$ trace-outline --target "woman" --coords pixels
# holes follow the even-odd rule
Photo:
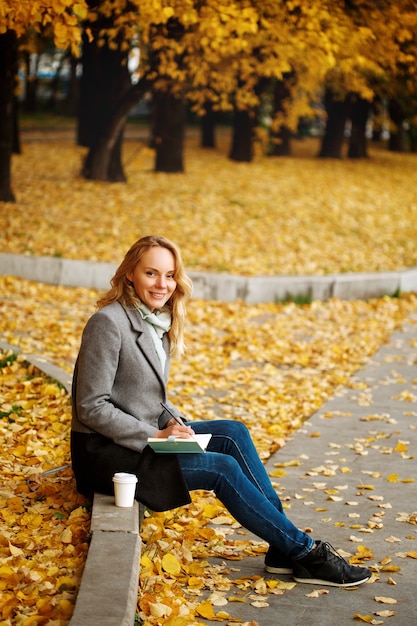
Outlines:
[[[335,586],[351,586],[363,583],[370,578],[371,572],[365,568],[352,566],[332,551],[328,544],[314,540],[296,527],[286,516],[279,499],[260,460],[247,429],[242,423],[228,420],[186,423],[177,408],[167,400],[166,393],[170,356],[184,353],[184,338],[185,304],[192,291],[192,283],[185,273],[179,249],[165,237],[151,236],[138,240],[127,253],[111,282],[111,288],[98,303],[99,310],[91,317],[85,328],[74,374],[71,446],[73,466],[79,491],[88,495],[95,490],[112,493],[112,476],[115,471],[127,471],[138,475],[139,486],[136,496],[141,500],[140,485],[152,480],[155,473],[142,463],[146,453],[148,437],[166,438],[170,435],[186,439],[196,433],[212,433],[206,453],[156,456],[156,465],[171,462],[169,485],[165,481],[157,486],[176,506],[189,501],[188,491],[197,489],[212,490],[238,522],[267,542],[270,546],[265,559],[266,570],[273,573],[292,573],[296,581]],[[168,409],[161,411],[161,403]]]

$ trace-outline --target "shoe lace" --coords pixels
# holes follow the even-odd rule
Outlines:
[[[330,543],[326,542],[322,542],[321,547],[325,556],[328,561],[338,562],[338,564],[343,563],[344,566],[348,567],[349,565],[347,562]]]

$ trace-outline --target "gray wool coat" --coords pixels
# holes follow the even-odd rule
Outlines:
[[[90,318],[84,330],[73,377],[72,430],[81,433],[98,433],[129,449],[142,452],[148,438],[154,436],[157,430],[164,428],[171,417],[161,406],[162,401],[176,416],[181,414],[167,399],[166,388],[169,370],[169,339],[164,335],[163,343],[167,358],[164,373],[147,326],[136,309],[124,307],[118,301],[102,308]]]

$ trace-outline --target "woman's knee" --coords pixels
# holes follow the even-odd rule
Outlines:
[[[216,493],[226,485],[237,481],[241,472],[238,462],[231,456],[227,454],[208,452],[203,455],[178,455],[178,459],[186,482],[189,489],[199,489],[214,490]],[[189,459],[190,456],[199,456],[199,463],[196,463],[194,459]]]
[[[223,474],[226,478],[241,472],[241,468],[237,460],[233,456],[226,454],[222,454],[217,462],[216,468],[219,474]]]

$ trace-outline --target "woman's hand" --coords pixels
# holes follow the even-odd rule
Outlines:
[[[155,435],[156,438],[167,438],[170,436],[174,436],[178,438],[182,438],[187,439],[193,437],[194,433],[193,429],[185,425],[180,425],[175,419],[171,419],[167,424],[166,428],[162,430],[158,430]]]

